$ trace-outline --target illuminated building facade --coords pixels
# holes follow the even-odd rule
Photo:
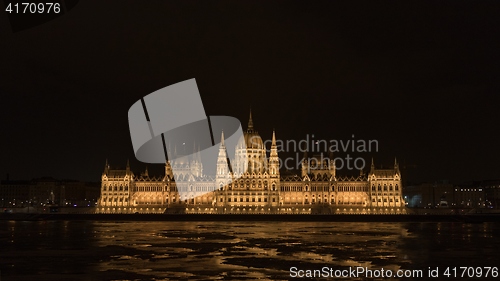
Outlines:
[[[266,213],[314,214],[347,213],[370,214],[390,213],[394,214],[405,213],[405,203],[402,198],[402,187],[401,174],[396,161],[392,169],[376,169],[372,161],[369,173],[350,178],[337,176],[334,161],[321,155],[302,159],[302,175],[280,176],[280,161],[274,131],[270,152],[268,157],[262,139],[254,128],[251,113],[248,126],[243,138],[236,147],[234,159],[228,160],[223,133],[221,139],[217,164],[217,171],[214,177],[203,175],[203,168],[197,156],[185,157],[167,162],[165,166],[165,175],[160,177],[149,176],[148,171],[137,175],[132,172],[128,163],[125,170],[110,169],[107,162],[102,176],[101,193],[97,209],[99,213]],[[239,159],[248,159],[244,166]],[[174,181],[173,168],[177,173]]]

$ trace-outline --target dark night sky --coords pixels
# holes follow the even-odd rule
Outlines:
[[[196,78],[207,115],[226,115],[238,117],[245,127],[251,105],[256,128],[264,139],[270,138],[274,127],[278,138],[299,140],[312,133],[319,139],[349,139],[353,133],[357,139],[375,139],[379,141],[379,152],[358,154],[368,160],[373,156],[377,164],[391,165],[395,156],[405,165],[403,177],[412,182],[433,181],[447,179],[453,182],[500,178],[499,160],[500,154],[499,76],[500,72],[500,10],[498,1],[380,1],[339,3],[334,1],[287,2],[283,1],[213,1],[81,1],[69,13],[45,24],[13,34],[4,13],[0,17],[0,91],[1,95],[0,178],[10,173],[10,179],[27,179],[43,176],[99,181],[106,157],[114,165],[124,166],[128,157],[135,171],[146,166],[134,159],[128,127],[127,111],[134,102],[157,89],[191,78]],[[160,174],[164,167],[147,165]]]

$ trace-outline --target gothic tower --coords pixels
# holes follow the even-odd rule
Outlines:
[[[229,183],[231,178],[230,173],[228,160],[227,156],[227,152],[224,140],[224,132],[222,132],[221,135],[221,140],[219,148],[218,158],[217,162],[216,183],[216,188],[220,190],[221,190]]]
[[[269,174],[271,178],[279,178],[279,159],[277,151],[277,146],[276,142],[275,133],[273,129],[272,141],[270,153],[269,162]]]

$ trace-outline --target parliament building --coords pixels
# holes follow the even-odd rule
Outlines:
[[[271,148],[268,156],[261,137],[254,128],[251,113],[248,126],[235,150],[235,159],[228,159],[223,132],[219,148],[217,170],[214,176],[204,175],[202,163],[195,155],[166,162],[164,175],[157,177],[148,175],[148,171],[138,174],[132,172],[128,162],[125,169],[111,169],[107,162],[102,175],[101,194],[97,206],[97,213],[199,213],[222,214],[400,214],[406,213],[405,203],[402,197],[402,183],[400,171],[396,160],[392,169],[376,169],[372,161],[370,171],[365,175],[362,171],[358,177],[342,177],[337,175],[334,160],[318,155],[304,158],[301,162],[301,175],[280,175],[280,163],[275,135],[273,131]],[[243,165],[238,160],[243,155],[249,161]]]

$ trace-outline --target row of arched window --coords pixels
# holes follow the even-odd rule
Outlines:
[[[368,187],[362,186],[339,186],[338,189],[339,192],[364,192],[368,191]]]
[[[281,191],[286,192],[293,192],[295,191],[300,192],[304,191],[309,192],[307,191],[316,192],[327,192],[329,191],[334,192],[336,188],[332,185],[333,186],[312,186],[310,187],[307,185],[303,187],[301,186],[283,186],[281,187]],[[336,191],[341,192],[366,192],[368,191],[368,187],[364,186],[338,186]]]
[[[374,203],[379,202],[377,203],[382,203],[382,199],[379,198],[377,201],[375,198],[372,198],[372,202]],[[386,199],[385,197],[383,200],[384,203],[387,203],[388,201],[387,197]],[[394,199],[396,203],[399,203],[399,199],[397,198]],[[392,203],[393,201],[393,199],[391,198],[389,198],[389,203]]]
[[[103,203],[110,202],[108,203],[115,202],[123,202],[127,203],[128,202],[128,198],[118,197],[110,197],[106,198],[103,198],[102,201]]]
[[[116,185],[112,186],[114,185],[108,185],[110,186],[103,185],[103,191],[128,191],[128,186],[126,185],[127,186],[119,185],[121,186]]]
[[[372,191],[382,191],[382,186],[379,184],[377,188],[376,187],[375,185],[372,185]],[[384,184],[383,189],[383,191],[393,191],[393,187],[391,183],[391,185],[389,185],[389,190],[387,186],[387,185]],[[399,187],[397,183],[394,188],[395,191],[399,191]]]
[[[144,192],[154,192],[154,191],[158,192],[163,191],[163,190],[162,186],[137,186],[137,191]]]

